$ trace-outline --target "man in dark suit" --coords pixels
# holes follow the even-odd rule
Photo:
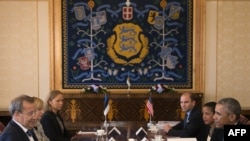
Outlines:
[[[197,108],[195,99],[192,93],[188,92],[186,92],[182,94],[180,99],[180,103],[182,110],[182,111],[186,113],[185,119],[181,121],[181,122],[174,126],[173,127],[167,124],[166,126],[165,124],[165,133],[166,131],[168,136],[189,137],[196,137],[198,141],[205,141],[206,139],[206,127],[203,121],[202,115],[201,108],[198,107]]]
[[[217,102],[215,109],[215,113],[213,119],[214,117],[215,127],[214,132],[211,138],[211,141],[224,141],[224,125],[238,125],[243,123],[240,123],[241,106],[240,104],[236,99],[232,98],[223,98]]]
[[[31,97],[26,95],[21,95],[12,100],[9,109],[9,111],[12,117],[12,119],[5,128],[3,132],[0,135],[0,141],[37,141],[37,139],[33,133],[32,135],[32,130],[35,126],[37,124],[37,120],[35,115],[36,113],[36,107],[34,101],[35,100]],[[29,131],[29,134],[26,132]]]

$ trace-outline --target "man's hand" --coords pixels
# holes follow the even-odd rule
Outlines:
[[[167,134],[169,131],[169,130],[173,129],[171,128],[173,127],[168,124],[167,124],[164,126],[164,130]]]

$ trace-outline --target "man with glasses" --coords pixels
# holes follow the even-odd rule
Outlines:
[[[13,99],[10,104],[9,109],[10,114],[12,117],[12,119],[5,128],[3,132],[0,135],[0,141],[38,141],[35,135],[33,134],[32,129],[36,126],[37,122],[37,116],[35,116],[36,112],[36,105],[35,105],[33,97],[31,97],[27,95],[22,95]]]

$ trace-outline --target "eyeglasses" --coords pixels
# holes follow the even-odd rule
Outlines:
[[[30,116],[35,116],[37,112],[38,111],[33,111],[26,113],[22,112],[20,113]]]

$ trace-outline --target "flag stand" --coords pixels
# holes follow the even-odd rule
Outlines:
[[[148,123],[147,125],[149,128],[152,124],[151,118],[151,114],[150,113],[150,118]]]
[[[152,123],[151,118],[151,113],[150,116],[150,125]]]
[[[105,120],[103,126],[106,127],[108,126],[106,114],[105,116]]]

